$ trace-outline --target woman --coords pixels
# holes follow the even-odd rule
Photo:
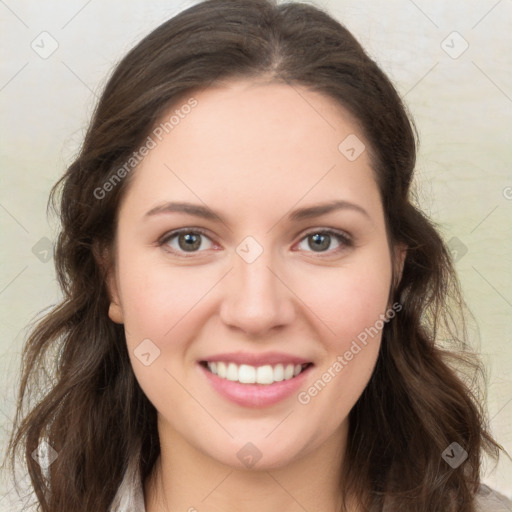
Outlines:
[[[123,59],[108,82],[92,120],[80,154],[60,182],[62,227],[55,258],[65,300],[38,325],[26,344],[19,408],[36,382],[37,370],[51,361],[53,379],[45,395],[18,424],[10,443],[11,456],[23,449],[41,511],[301,511],[455,511],[498,510],[499,495],[480,485],[481,453],[496,457],[500,448],[486,430],[481,408],[460,372],[476,372],[480,366],[471,356],[439,347],[440,341],[465,342],[452,328],[462,303],[448,251],[432,224],[411,204],[409,191],[415,163],[415,137],[404,107],[391,83],[346,29],[322,11],[304,4],[278,4],[265,0],[209,0],[190,8],[157,28]]]

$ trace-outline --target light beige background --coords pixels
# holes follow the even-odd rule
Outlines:
[[[366,0],[316,0],[350,29],[393,80],[409,106],[419,130],[421,141],[416,181],[421,205],[439,225],[444,236],[458,252],[457,268],[468,301],[478,323],[481,350],[488,367],[488,407],[493,433],[506,449],[512,453],[512,287],[512,145],[511,0],[457,0],[452,2],[419,0],[370,1]],[[0,224],[2,230],[0,290],[0,385],[4,399],[0,408],[2,455],[11,421],[22,344],[33,315],[59,300],[52,260],[44,263],[45,237],[54,241],[57,225],[46,217],[47,194],[79,148],[92,108],[114,63],[153,28],[193,2],[166,1],[76,0],[68,1],[0,0],[1,38],[0,102],[2,111],[0,153],[1,157]],[[495,470],[488,466],[485,482],[512,497],[512,463],[504,456]],[[49,36],[39,35],[46,30],[59,45],[53,54],[43,59],[30,45],[39,45],[39,52],[51,49]],[[21,510],[9,496],[0,498],[0,510]],[[12,486],[3,473],[2,497]]]

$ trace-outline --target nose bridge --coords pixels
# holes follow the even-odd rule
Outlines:
[[[222,305],[221,312],[222,319],[226,324],[237,327],[246,332],[253,333],[263,332],[277,326],[281,326],[291,321],[293,316],[293,306],[289,290],[283,284],[277,276],[280,274],[276,270],[279,266],[270,249],[265,249],[253,237],[248,237],[237,246],[234,262],[234,267],[228,279],[229,283]]]

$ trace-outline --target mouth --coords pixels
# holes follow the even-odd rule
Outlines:
[[[224,380],[235,382],[242,384],[259,384],[265,386],[271,385],[275,383],[295,379],[314,364],[310,362],[301,364],[284,363],[280,363],[273,365],[268,364],[259,366],[254,366],[246,364],[237,364],[233,362],[223,361],[201,361],[198,363],[209,372]]]

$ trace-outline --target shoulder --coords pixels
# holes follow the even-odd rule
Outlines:
[[[502,494],[492,489],[485,484],[481,484],[477,494],[475,497],[476,501],[476,508],[477,512],[512,512],[512,501]]]

